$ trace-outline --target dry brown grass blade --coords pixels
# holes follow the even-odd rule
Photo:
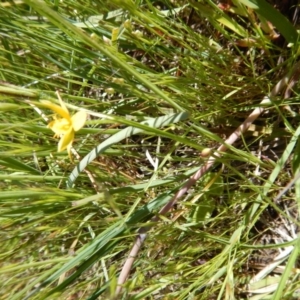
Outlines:
[[[185,184],[164,207],[160,210],[158,215],[153,217],[150,222],[153,223],[159,221],[159,215],[163,215],[167,213],[180,198],[213,166],[216,159],[222,157],[223,153],[227,151],[229,145],[231,145],[240,137],[242,133],[246,132],[249,127],[260,115],[264,111],[264,107],[256,107],[247,118],[229,137],[223,144],[219,146],[216,152],[211,156],[209,158],[205,165],[199,168],[197,172],[189,178]],[[115,293],[116,297],[122,290],[122,286],[125,282],[129,274],[135,259],[143,243],[147,236],[147,233],[152,226],[142,228],[138,231],[138,235],[134,244],[118,278],[118,285]],[[293,80],[294,76],[300,72],[300,62],[297,62],[290,73],[284,76],[275,86],[268,97],[267,95],[259,104],[263,106],[271,104],[271,98],[277,95],[282,91],[284,87],[288,86],[289,81]]]

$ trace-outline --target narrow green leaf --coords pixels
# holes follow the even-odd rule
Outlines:
[[[284,271],[280,279],[280,281],[275,293],[272,298],[272,300],[277,300],[284,299],[284,291],[288,285],[289,283],[289,279],[294,271],[293,271],[297,262],[297,259],[299,259],[300,249],[300,239],[298,236],[295,241],[294,248],[290,256],[289,257],[287,264],[285,266]]]
[[[23,108],[22,106],[16,104],[10,103],[1,103],[0,101],[0,111],[10,111]]]
[[[34,174],[40,174],[40,172],[36,169],[27,165],[20,161],[11,157],[2,157],[0,160],[0,165],[2,165],[12,169],[19,170],[27,172]]]
[[[124,139],[136,134],[140,133],[144,130],[137,128],[131,127],[131,126],[115,134],[103,142],[95,148],[81,160],[77,167],[75,167],[69,177],[67,184],[68,187],[72,187],[75,181],[81,172],[85,169],[87,165],[91,162],[99,155],[108,148]],[[188,113],[184,112],[182,113],[169,115],[156,118],[141,122],[141,124],[149,126],[149,131],[152,128],[157,128],[169,125],[169,124],[178,122],[184,120],[188,117]]]
[[[0,93],[12,95],[17,96],[21,96],[33,98],[37,98],[38,96],[38,95],[35,91],[31,91],[27,89],[18,87],[11,88],[13,87],[0,86]]]
[[[292,43],[296,43],[298,40],[299,36],[296,29],[289,21],[289,20],[265,0],[241,0],[242,4],[243,3],[247,6],[253,9],[259,14],[267,20],[271,22],[285,38],[288,42]]]
[[[263,201],[263,195],[267,196],[268,193],[280,172],[281,171],[288,160],[294,149],[296,145],[298,138],[300,134],[300,126],[299,126],[294,134],[282,155],[282,156],[278,161],[276,165],[265,184],[264,183],[262,194],[258,195],[255,202],[252,206],[247,212],[244,219],[245,225],[250,229],[253,225],[257,221],[258,215],[255,216],[256,213],[259,207],[262,205]]]
[[[143,74],[138,73],[135,69],[128,64],[125,59],[120,59],[121,54],[116,51],[113,47],[110,47],[104,43],[100,43],[75,26],[49,7],[44,1],[36,0],[24,0],[24,2],[33,8],[42,15],[48,18],[50,22],[51,22],[76,41],[76,40],[80,40],[88,46],[93,47],[108,57],[121,68],[127,71],[147,87],[168,103],[173,107],[180,111],[183,111],[182,107],[169,97],[160,89],[154,84]]]

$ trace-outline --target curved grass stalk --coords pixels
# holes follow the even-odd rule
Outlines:
[[[132,127],[134,126],[130,126],[126,128],[115,134],[100,144],[84,157],[71,173],[68,179],[67,184],[68,188],[72,187],[75,181],[78,177],[80,173],[85,169],[87,165],[93,161],[93,160],[107,149],[113,145],[133,135],[143,132],[143,129]],[[145,121],[141,122],[140,124],[149,126],[149,131],[152,128],[158,128],[166,126],[172,123],[176,123],[183,120],[187,119],[189,113],[185,112],[181,113],[163,116]]]

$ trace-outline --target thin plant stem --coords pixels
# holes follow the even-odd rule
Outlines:
[[[165,215],[188,190],[213,166],[216,159],[222,157],[223,153],[227,151],[229,145],[232,145],[249,127],[260,115],[264,111],[263,107],[271,103],[271,98],[277,95],[287,86],[290,79],[294,78],[294,75],[300,71],[300,61],[294,67],[291,73],[284,76],[275,86],[272,90],[269,96],[266,96],[260,103],[261,106],[254,109],[247,118],[225,141],[222,145],[220,145],[215,153],[209,157],[205,165],[199,168],[199,169],[195,174],[190,177],[184,185],[164,207],[159,211],[158,215],[154,216],[150,221],[151,224],[158,222],[160,218],[159,215]],[[151,229],[152,226],[147,226],[139,229],[135,242],[123,267],[118,279],[118,284],[115,293],[117,296],[122,290],[122,286],[125,282],[129,274],[134,261],[137,256],[140,249],[147,236],[147,232]]]

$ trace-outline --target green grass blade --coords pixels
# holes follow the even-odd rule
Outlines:
[[[5,166],[8,168],[16,170],[19,170],[31,173],[32,174],[40,174],[40,172],[34,168],[29,166],[18,160],[10,157],[3,157],[1,158],[0,159],[0,165]]]
[[[118,142],[131,136],[142,132],[143,130],[139,128],[129,127],[122,130],[106,140],[99,145],[83,158],[78,165],[72,172],[69,177],[67,184],[68,187],[72,187],[75,181],[81,172],[85,169],[87,165],[91,162],[99,155],[108,148],[114,144],[118,143]],[[180,121],[184,120],[188,117],[188,113],[178,113],[180,114],[175,114],[156,118],[141,122],[141,125],[147,125],[150,131],[154,128],[158,128],[166,126],[172,123],[176,123]]]
[[[143,84],[150,89],[155,93],[162,98],[173,107],[180,111],[184,110],[180,106],[163,92],[154,84],[143,75],[139,73],[133,68],[123,59],[121,59],[121,54],[116,51],[114,47],[109,47],[104,42],[100,43],[96,41],[71,23],[65,19],[56,12],[47,6],[47,5],[44,1],[32,0],[25,0],[25,2],[50,21],[68,35],[73,38],[73,41],[80,40],[88,46],[93,47],[98,50],[106,56],[110,58],[117,66],[127,71]]]
[[[241,0],[240,2],[244,3],[248,7],[253,9],[259,14],[267,20],[271,22],[285,38],[288,42],[292,43],[296,43],[298,40],[299,36],[296,29],[288,20],[285,16],[284,16],[270,4],[267,1],[263,0]]]

